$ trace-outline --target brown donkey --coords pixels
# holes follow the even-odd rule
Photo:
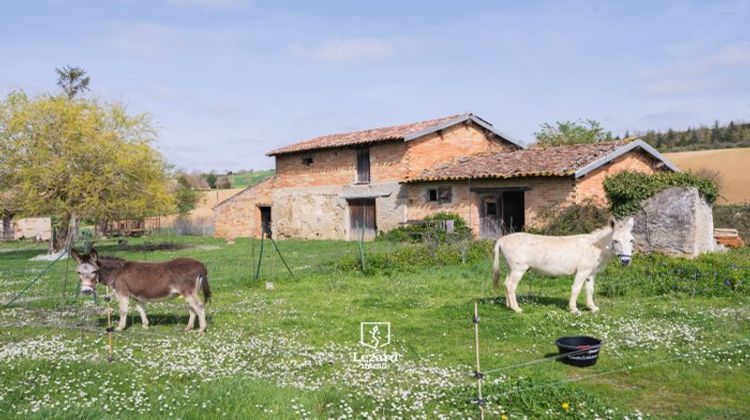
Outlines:
[[[188,304],[189,318],[186,331],[193,330],[196,314],[199,320],[199,331],[203,332],[206,328],[205,308],[198,297],[198,292],[202,290],[206,304],[211,296],[205,265],[195,259],[182,258],[156,263],[128,261],[115,257],[99,256],[93,248],[88,255],[82,255],[71,249],[71,254],[78,264],[77,271],[81,281],[81,292],[85,294],[93,294],[97,283],[103,283],[112,289],[119,305],[119,322],[116,330],[121,331],[126,327],[129,297],[133,297],[136,301],[135,305],[140,315],[143,328],[148,328],[149,323],[143,305],[147,302],[164,300],[177,295],[182,295]]]

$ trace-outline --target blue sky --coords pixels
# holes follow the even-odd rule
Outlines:
[[[546,2],[450,1],[98,0],[5,1],[0,2],[0,95],[17,88],[33,94],[56,91],[54,68],[67,64],[85,67],[92,78],[91,95],[101,100],[122,102],[133,112],[151,112],[161,132],[158,147],[178,168],[214,170],[273,167],[273,161],[263,155],[272,148],[324,134],[416,121],[470,111],[492,122],[498,129],[523,142],[529,142],[542,122],[594,118],[614,132],[675,128],[750,118],[750,1]]]

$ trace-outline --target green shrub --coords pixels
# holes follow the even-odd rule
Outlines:
[[[750,244],[750,205],[719,205],[713,207],[714,226],[717,228],[734,228],[738,230],[740,236],[746,244]]]
[[[623,217],[633,214],[639,210],[641,202],[662,190],[672,187],[695,187],[709,204],[713,204],[719,195],[719,189],[715,182],[707,178],[690,173],[678,172],[662,172],[654,174],[646,174],[638,172],[631,172],[625,171],[607,177],[604,182],[604,189],[610,204],[613,214],[618,217]]]
[[[597,284],[598,291],[610,297],[632,295],[650,296],[672,294],[686,294],[692,296],[711,296],[748,295],[750,291],[750,249],[746,248],[725,253],[704,254],[694,259],[677,258],[658,254],[642,255],[636,254],[632,264],[628,266],[623,266],[615,261],[609,264]]]
[[[382,234],[379,239],[395,242],[421,242],[425,240],[429,240],[441,243],[471,238],[471,231],[462,217],[455,213],[447,212],[438,212],[421,220],[421,223],[412,224],[407,226],[403,226]],[[454,231],[451,233],[447,233],[440,228],[440,221],[452,220],[454,223]]]
[[[399,272],[411,273],[423,270],[427,267],[444,266],[453,266],[462,264],[489,261],[492,255],[492,243],[488,241],[466,241],[452,244],[444,243],[434,248],[426,244],[409,244],[390,252],[381,251],[377,252],[365,252],[365,274],[371,274],[379,273],[388,274]],[[361,262],[358,255],[347,255],[337,262],[337,268],[344,271],[361,271]]]
[[[541,213],[540,217],[543,222],[541,228],[529,228],[528,231],[534,233],[557,236],[589,233],[606,225],[609,219],[610,214],[608,209],[599,206],[593,201],[589,200],[581,204],[571,205],[560,208],[554,207],[548,209]]]

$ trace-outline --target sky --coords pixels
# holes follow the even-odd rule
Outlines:
[[[592,118],[616,134],[750,119],[750,1],[540,1],[509,2],[495,1],[135,0],[0,0],[0,96],[18,88],[33,95],[57,92],[55,68],[67,65],[84,67],[91,77],[89,96],[102,101],[123,103],[131,113],[149,112],[159,131],[158,149],[178,168],[216,171],[272,168],[274,162],[264,154],[271,149],[321,135],[418,121],[472,111],[515,140],[529,144],[541,123]]]

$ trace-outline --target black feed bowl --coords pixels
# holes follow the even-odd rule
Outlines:
[[[560,359],[564,363],[575,366],[582,367],[592,366],[596,363],[602,342],[601,340],[592,337],[582,336],[575,336],[571,337],[561,337],[556,340],[556,344],[559,350],[560,355],[570,353],[574,354]]]

